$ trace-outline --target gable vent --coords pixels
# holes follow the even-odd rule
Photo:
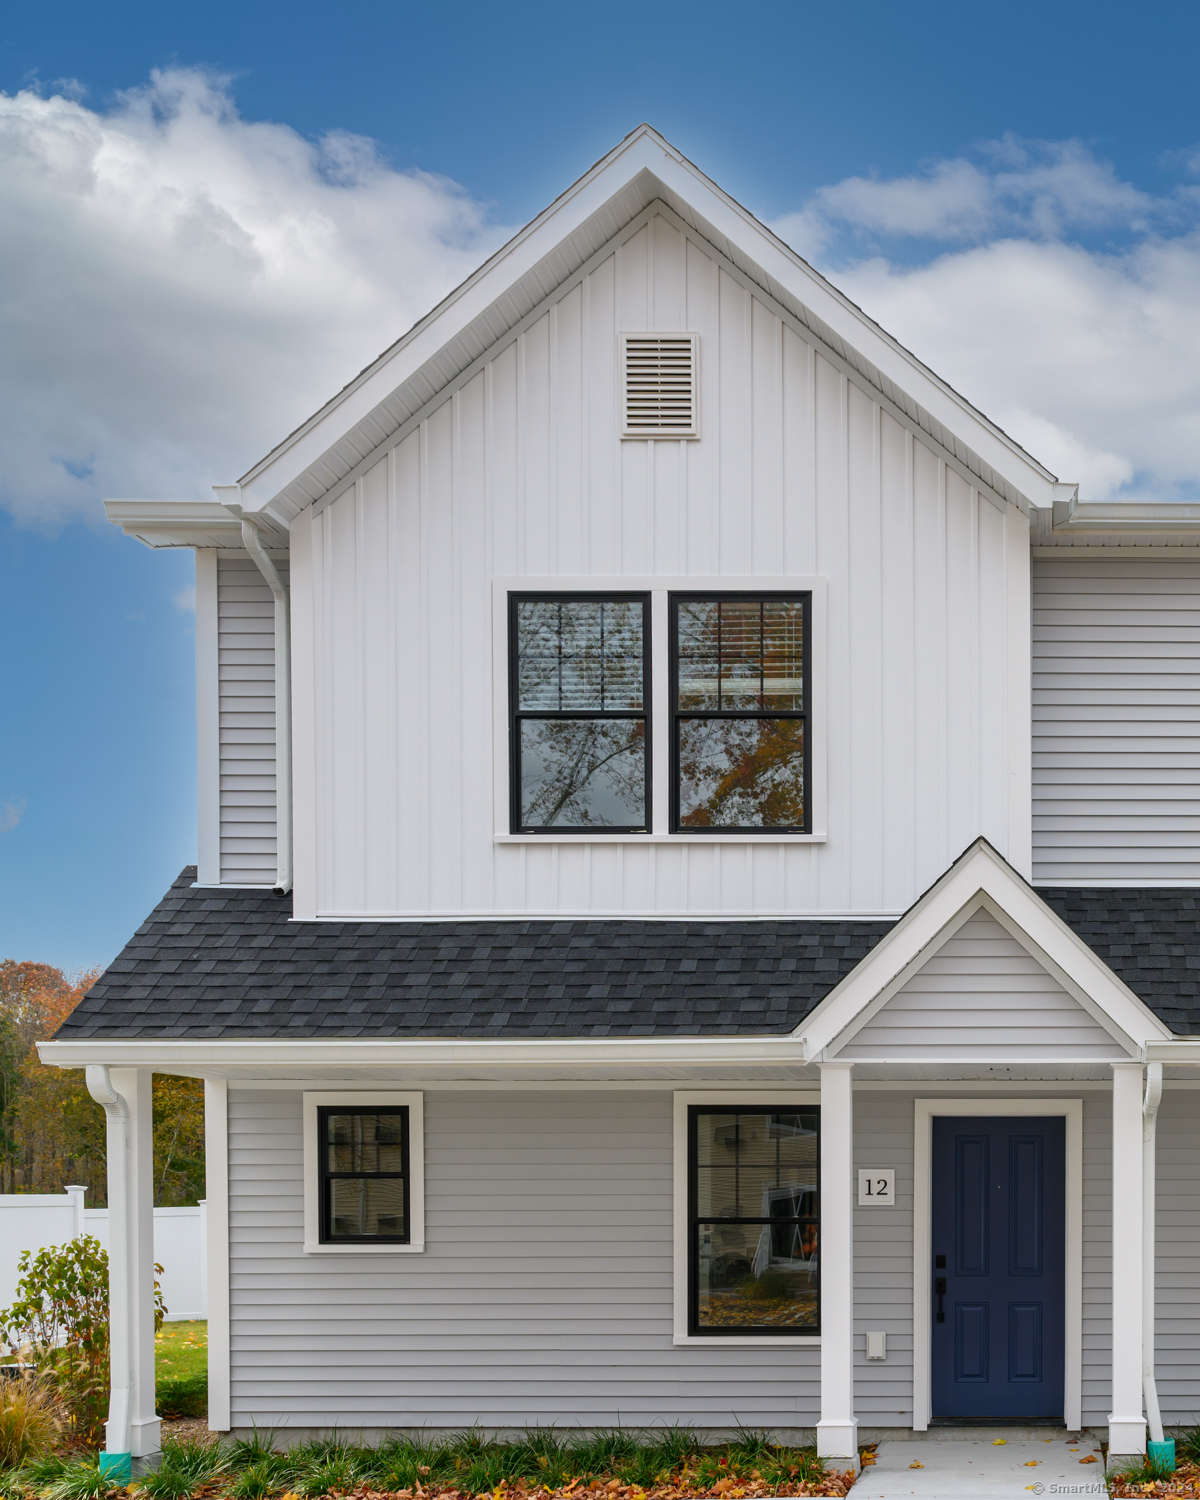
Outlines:
[[[693,438],[697,436],[697,377],[698,335],[673,333],[621,334],[621,360],[623,384],[622,436],[626,438]]]

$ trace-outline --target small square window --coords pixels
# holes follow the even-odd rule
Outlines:
[[[423,1174],[423,1107],[420,1093],[386,1093],[304,1094],[305,1252],[420,1251],[424,1245]]]

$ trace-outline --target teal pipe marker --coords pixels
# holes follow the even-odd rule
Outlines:
[[[1168,1476],[1174,1473],[1176,1468],[1175,1442],[1172,1438],[1161,1441],[1150,1441],[1147,1446],[1148,1463],[1155,1473],[1161,1476]]]
[[[100,1451],[98,1468],[102,1474],[112,1480],[114,1484],[127,1484],[131,1482],[131,1453],[112,1453]]]

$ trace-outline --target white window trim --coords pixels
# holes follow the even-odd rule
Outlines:
[[[333,1255],[422,1253],[425,1247],[423,1094],[419,1092],[369,1092],[343,1089],[336,1092],[304,1092],[303,1098],[304,1253]],[[359,1107],[407,1107],[409,1136],[409,1201],[410,1241],[406,1244],[320,1244],[320,1187],[318,1127],[318,1107]]]
[[[1067,1431],[1080,1431],[1082,1418],[1082,1302],[1083,1168],[1083,1105],[1081,1099],[1028,1098],[1019,1100],[977,1096],[972,1098],[915,1099],[913,1263],[913,1431],[928,1431],[932,1408],[931,1291],[932,1221],[932,1121],[934,1116],[1065,1116],[1066,1126],[1064,1354],[1064,1420]]]
[[[748,1335],[733,1337],[694,1335],[689,1333],[688,1300],[689,1273],[688,1212],[688,1112],[690,1105],[743,1105],[750,1107],[770,1104],[820,1106],[821,1091],[782,1088],[730,1091],[678,1091],[674,1093],[673,1118],[673,1345],[713,1349],[749,1347],[759,1348],[804,1346],[820,1347],[821,1335]]]
[[[501,577],[493,580],[494,843],[500,844],[816,844],[827,842],[827,744],[828,740],[827,653],[828,587],[825,577],[772,575],[682,576]],[[651,657],[652,827],[649,833],[571,833],[515,834],[510,831],[510,806],[508,640],[508,597],[510,593],[649,593],[651,598]],[[707,834],[670,832],[669,594],[677,592],[754,593],[795,592],[811,593],[809,712],[807,721],[810,749],[808,800],[812,831],[806,834],[758,833]]]

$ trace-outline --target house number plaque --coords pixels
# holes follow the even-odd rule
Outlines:
[[[860,1206],[895,1206],[895,1168],[885,1169],[858,1169],[858,1202]]]

